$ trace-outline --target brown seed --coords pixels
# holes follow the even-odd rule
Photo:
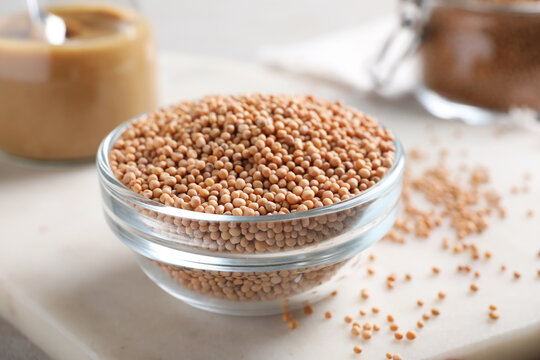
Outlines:
[[[374,261],[376,257],[375,254],[374,255],[373,253],[369,255],[369,259],[370,261]]]
[[[478,289],[479,289],[477,284],[473,283],[470,286],[470,290],[474,292],[478,291]]]
[[[492,304],[492,305],[489,306],[490,310],[494,311],[497,310],[497,306]]]
[[[420,307],[424,305],[424,302],[421,300],[417,300],[417,305]]]
[[[515,271],[514,273],[514,277],[515,279],[519,279],[521,276],[521,274],[519,272]]]
[[[366,312],[364,310],[360,310],[359,313],[361,316],[365,316],[366,314]]]
[[[331,294],[331,296],[336,296],[338,293],[337,289],[336,291],[335,289]]]
[[[390,325],[390,330],[393,331],[397,331],[399,327],[397,324],[394,323]]]
[[[308,305],[304,307],[304,313],[308,315],[311,315],[313,312],[314,311],[312,306]]]
[[[361,330],[359,326],[353,326],[351,330],[351,333],[355,336],[359,336],[361,334]]]
[[[365,322],[367,323],[364,323],[363,328],[365,330],[371,330],[372,328],[371,324],[369,322]]]
[[[434,274],[438,274],[440,273],[440,269],[437,267],[433,267],[432,270]]]
[[[373,313],[376,314],[380,312],[378,311],[380,311],[378,307],[373,307],[372,310]]]
[[[445,292],[441,291],[438,293],[438,298],[440,299],[444,299],[446,296]]]
[[[370,293],[368,289],[365,288],[361,290],[361,295],[362,299],[368,299],[370,295]]]
[[[414,331],[410,330],[406,332],[406,338],[409,340],[414,340],[416,337],[416,333]]]
[[[486,251],[484,255],[486,259],[490,259],[492,256],[491,252],[487,251]]]
[[[412,279],[412,275],[410,273],[406,273],[405,275],[405,279],[409,281]]]
[[[489,315],[491,319],[495,320],[499,319],[500,315],[498,311],[490,311]]]
[[[502,270],[500,271],[505,271],[506,270],[506,266],[505,265],[501,265],[500,269]]]
[[[326,312],[325,313],[325,318],[328,319],[332,318],[332,313],[328,311]]]
[[[394,319],[393,315],[389,314],[388,316],[387,314],[387,321],[390,322],[394,322],[395,319]]]
[[[292,316],[290,312],[286,312],[282,314],[282,320],[285,322],[290,322],[288,321],[292,320]]]
[[[480,273],[479,272],[475,272],[474,275],[475,278],[479,278],[480,277]]]
[[[376,324],[373,324],[373,330],[375,331],[379,331],[381,327],[380,326],[378,323],[374,323]]]
[[[393,355],[391,353],[387,352],[386,354],[386,358],[388,359],[392,359]]]
[[[368,268],[367,271],[368,274],[371,275],[375,274],[375,270],[372,268]]]
[[[417,326],[418,328],[422,328],[424,327],[424,323],[423,322],[419,320],[418,322],[417,320]]]
[[[362,333],[362,337],[367,340],[368,338],[369,340],[372,336],[372,332],[369,330],[364,330]]]
[[[432,314],[436,316],[437,316],[441,313],[440,312],[437,308],[433,308],[431,311]]]
[[[395,355],[394,353],[392,359],[395,360],[402,360],[402,356],[400,354],[396,353]]]
[[[393,281],[387,281],[387,288],[389,289],[393,289],[395,285]]]
[[[352,317],[348,316],[345,316],[344,321],[347,323],[351,323],[352,321]]]
[[[400,340],[403,338],[403,334],[400,332],[395,332],[394,335],[395,339]]]
[[[359,354],[362,352],[362,348],[359,346],[355,346],[353,349],[354,353]]]
[[[430,315],[426,313],[425,312],[422,316],[423,321],[424,320],[428,320],[430,319]]]
[[[291,330],[293,330],[297,328],[297,321],[293,319],[288,322],[288,325]]]

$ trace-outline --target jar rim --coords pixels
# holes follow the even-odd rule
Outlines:
[[[113,191],[116,195],[128,200],[135,205],[162,215],[172,216],[190,220],[216,222],[243,223],[255,222],[259,223],[270,222],[278,222],[307,219],[313,217],[339,212],[370,202],[388,189],[400,175],[405,164],[404,151],[400,142],[395,137],[393,143],[395,148],[394,163],[379,182],[357,195],[345,200],[330,205],[304,211],[285,214],[257,216],[242,216],[204,213],[172,207],[147,198],[134,192],[119,181],[113,174],[109,161],[109,154],[115,142],[132,122],[148,115],[145,113],[123,123],[110,132],[101,143],[97,152],[96,163],[100,180],[105,183],[108,189]]]

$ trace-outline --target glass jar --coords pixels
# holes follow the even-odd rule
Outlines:
[[[147,111],[156,106],[155,61],[155,50],[149,24],[138,12],[134,11],[130,1],[83,2],[69,1],[40,1],[47,11],[63,19],[66,26],[66,40],[58,45],[51,44],[37,32],[21,2],[18,9],[0,15],[0,150],[12,155],[40,160],[74,160],[94,157],[100,142],[106,134],[119,124],[136,115]]]
[[[277,313],[314,303],[333,292],[349,269],[358,265],[358,255],[385,235],[394,223],[400,200],[405,159],[400,144],[395,140],[395,161],[382,180],[359,195],[335,204],[298,213],[264,216],[239,216],[211,214],[185,210],[165,205],[146,198],[125,187],[114,175],[109,164],[109,153],[113,145],[130,123],[126,123],[116,129],[104,139],[98,151],[97,163],[106,220],[116,236],[136,253],[140,266],[149,277],[167,292],[193,306],[218,313],[242,315],[260,315]]]
[[[480,1],[468,0],[402,0],[401,5],[401,28],[391,36],[383,49],[373,72],[378,86],[387,86],[395,69],[408,55],[416,53],[419,59],[420,83],[415,92],[418,100],[431,113],[442,118],[457,118],[476,124],[489,122],[497,116],[514,108],[527,108],[538,113],[540,109],[540,1],[484,0]]]

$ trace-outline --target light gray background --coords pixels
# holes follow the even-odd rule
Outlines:
[[[159,49],[163,50],[256,62],[258,48],[264,44],[284,44],[298,41],[343,28],[353,27],[364,22],[395,10],[397,0],[209,0],[137,0],[142,10],[153,23]],[[47,356],[23,337],[9,324],[0,318],[0,359],[14,360],[19,359],[38,360],[47,359]],[[15,8],[22,8],[25,0],[0,0],[0,11],[2,15]]]

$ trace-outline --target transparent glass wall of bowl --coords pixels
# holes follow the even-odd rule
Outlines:
[[[379,183],[354,198],[328,206],[303,212],[283,215],[250,217],[199,213],[166,206],[144,198],[128,189],[113,176],[108,163],[108,153],[115,140],[124,130],[125,124],[112,132],[101,144],[97,161],[106,220],[117,237],[138,254],[139,263],[148,276],[169,293],[195,306],[219,312],[250,315],[279,312],[285,302],[290,306],[299,306],[309,298],[317,299],[311,292],[324,296],[332,283],[347,269],[355,256],[385,235],[395,220],[401,194],[404,158],[400,144],[396,141],[396,153],[394,165]],[[250,303],[247,308],[238,303]]]
[[[385,89],[392,86],[392,78],[398,66],[413,54],[417,58],[420,76],[419,84],[415,91],[416,98],[429,112],[438,117],[448,119],[460,119],[471,124],[485,124],[503,116],[515,108],[525,108],[540,113],[540,48],[537,43],[540,36],[540,2],[507,2],[440,0],[401,0],[401,25],[390,37],[384,45],[372,70],[377,91],[384,93]]]

